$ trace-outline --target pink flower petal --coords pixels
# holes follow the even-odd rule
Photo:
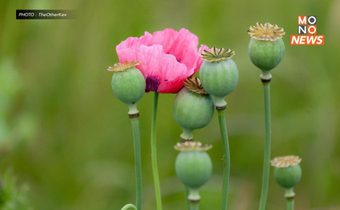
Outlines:
[[[200,55],[206,50],[210,50],[210,48],[206,45],[202,44],[199,49],[198,51]]]
[[[202,57],[202,53],[206,50],[210,50],[210,48],[206,45],[204,45],[202,44],[199,49],[198,52],[200,56],[200,60],[199,58],[197,64],[198,68],[198,70],[201,65],[203,61]]]
[[[197,50],[198,44],[198,37],[186,29],[181,29],[177,34],[176,38],[166,52],[174,55],[178,61],[186,65],[188,70],[188,74],[193,74],[196,69],[198,61],[200,57]]]
[[[180,81],[189,77],[184,73],[188,71],[185,65],[178,62],[174,56],[170,54],[165,54],[161,45],[145,46],[143,45],[138,48],[117,49],[117,54],[118,52],[120,62],[133,61],[138,61],[141,63],[137,67],[143,74],[145,78],[151,78],[159,80],[160,86],[157,88],[158,92],[177,92],[182,84],[177,84],[179,83],[175,81]],[[173,86],[174,83],[177,86]]]
[[[191,74],[195,70],[200,59],[197,51],[198,43],[198,37],[190,32],[190,31],[186,29],[182,29],[178,32],[172,29],[165,29],[165,30],[154,32],[151,36],[151,34],[147,32],[142,36],[140,38],[134,37],[129,38],[118,46],[118,48],[134,48],[138,47],[142,45],[150,46],[154,44],[158,44],[164,47],[163,48],[165,53],[174,55],[179,62],[185,64]]]
[[[166,30],[154,32],[152,35],[152,41],[154,44],[158,44],[163,46],[164,52],[168,54],[172,54],[169,51],[173,45],[177,38],[178,34],[178,32],[172,29],[164,29]]]
[[[124,49],[129,48],[134,48],[134,49],[139,47],[142,45],[151,46],[153,43],[153,38],[151,34],[147,32],[145,32],[144,36],[138,37],[130,37],[126,39],[127,40],[121,42],[120,44],[116,46],[116,50]]]
[[[136,67],[140,69],[147,81],[147,91],[149,90],[167,93],[171,93],[178,92],[183,86],[184,80],[194,74],[199,68],[202,62],[202,58],[198,49],[198,37],[185,28],[178,31],[171,29],[167,29],[155,32],[151,34],[147,32],[141,37],[131,37],[120,43],[116,48],[117,53],[119,58],[119,62],[132,61],[139,61],[140,65]]]

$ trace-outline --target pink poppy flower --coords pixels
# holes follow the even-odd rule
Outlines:
[[[176,93],[183,87],[184,81],[198,70],[202,62],[202,60],[198,46],[198,37],[188,30],[183,28],[178,31],[171,29],[167,29],[155,32],[152,34],[145,32],[144,36],[138,37],[130,37],[120,43],[116,48],[120,64],[121,63],[131,61],[137,61],[140,63],[137,67],[143,74],[146,80],[146,92],[153,91],[161,93]]]

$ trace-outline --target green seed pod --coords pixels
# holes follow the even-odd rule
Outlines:
[[[275,167],[274,172],[274,176],[279,185],[287,189],[293,188],[301,179],[302,173],[301,168],[299,164],[302,160],[297,156],[286,156],[282,157],[279,157],[275,158],[271,161],[271,165]]]
[[[263,71],[269,71],[276,67],[280,62],[283,57],[285,49],[284,44],[282,39],[279,39],[275,41],[267,41],[257,40],[252,38],[250,41],[248,48],[249,56],[254,65],[255,65]]]
[[[118,99],[127,104],[134,104],[144,95],[145,91],[145,85],[146,87],[145,79],[142,73],[134,67],[139,64],[136,62],[129,62],[131,63],[116,64],[108,69],[108,70],[113,72],[112,79],[112,89],[114,93],[118,98]]]
[[[209,156],[206,151],[212,147],[209,145],[202,145],[200,142],[188,141],[187,142],[179,143],[174,148],[180,151],[176,159],[175,166],[177,176],[181,181],[184,185],[191,189],[198,189],[208,181],[212,174],[212,162]]]
[[[204,61],[201,67],[199,72],[202,85],[205,91],[211,95],[220,97],[224,97],[231,93],[235,89],[238,82],[238,71],[237,67],[235,63],[231,58],[235,53],[229,49],[225,51],[223,48],[219,49],[213,48],[214,52],[206,51],[203,54]]]
[[[204,127],[211,121],[213,115],[214,109],[213,103],[209,96],[205,93],[202,87],[201,87],[197,78],[191,78],[185,81],[185,86],[177,95],[174,104],[173,114],[176,121],[184,130],[182,137],[184,139],[192,139],[191,132],[192,130]]]
[[[200,69],[199,73],[203,88],[208,93],[212,96],[216,107],[222,107],[226,105],[226,102],[224,101],[224,97],[231,93],[236,87],[238,83],[238,78],[239,78],[237,66],[235,62],[230,58],[236,53],[230,49],[226,50],[222,48],[218,49],[214,48],[210,50],[207,50],[202,54],[204,61]]]
[[[273,25],[269,23],[261,24],[257,23],[256,26],[251,26],[248,32],[251,38],[248,47],[248,53],[252,63],[265,72],[271,70],[277,66],[280,62],[284,56],[285,48],[282,38],[285,33],[284,30],[276,25]]]

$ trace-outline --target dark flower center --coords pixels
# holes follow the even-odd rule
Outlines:
[[[160,84],[160,82],[158,78],[157,77],[149,76],[146,79],[146,86],[145,91],[147,92],[152,91],[157,92],[158,87]]]

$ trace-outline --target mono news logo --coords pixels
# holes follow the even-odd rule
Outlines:
[[[316,16],[298,16],[298,34],[290,35],[290,44],[293,45],[304,45],[311,46],[324,45],[324,35],[318,35],[317,32],[317,20]]]

